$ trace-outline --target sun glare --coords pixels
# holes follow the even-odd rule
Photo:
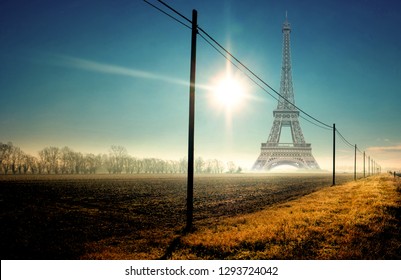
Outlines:
[[[224,107],[228,109],[233,109],[236,107],[238,107],[244,98],[244,89],[240,81],[229,75],[225,75],[224,77],[218,80],[215,87],[214,86],[213,94],[216,101],[219,105]]]
[[[219,82],[215,90],[215,95],[217,100],[222,104],[228,107],[232,107],[238,105],[240,102],[242,98],[243,92],[243,90],[239,82],[234,79],[230,77],[226,77]]]

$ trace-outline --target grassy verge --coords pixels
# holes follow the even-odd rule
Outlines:
[[[181,237],[170,258],[177,259],[401,259],[401,180],[387,175],[376,176],[321,190],[292,201],[272,206],[259,212],[211,221],[197,226],[197,231]]]

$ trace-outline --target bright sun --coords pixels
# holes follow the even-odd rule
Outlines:
[[[225,76],[225,77],[218,81],[216,86],[213,92],[215,98],[218,103],[228,109],[232,109],[236,107],[240,104],[244,97],[244,91],[243,87],[239,81],[234,78],[229,76]]]

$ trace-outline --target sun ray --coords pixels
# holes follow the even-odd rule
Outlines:
[[[227,63],[225,72],[217,76],[213,82],[212,91],[212,98],[216,106],[217,106],[223,109],[227,112],[237,111],[242,106],[243,102],[246,97],[245,93],[246,91],[245,84],[242,77],[237,73],[232,71],[230,63]]]

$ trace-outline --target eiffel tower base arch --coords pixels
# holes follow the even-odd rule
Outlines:
[[[307,143],[294,146],[287,144],[287,146],[281,146],[281,144],[271,145],[267,143],[262,143],[261,152],[252,169],[259,171],[269,171],[279,166],[288,165],[292,166],[301,170],[320,170],[319,166],[312,154],[311,145]]]

